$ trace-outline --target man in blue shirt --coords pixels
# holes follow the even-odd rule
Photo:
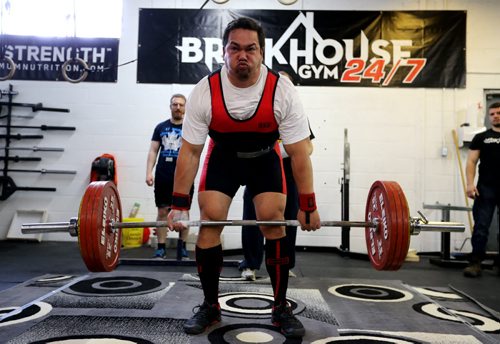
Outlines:
[[[157,221],[166,221],[171,205],[175,170],[176,166],[177,158],[181,146],[182,138],[182,125],[185,111],[186,97],[181,94],[174,94],[170,100],[171,118],[156,125],[153,134],[147,160],[146,183],[150,186],[154,186],[155,203],[158,209]],[[166,258],[166,249],[167,227],[157,227],[156,232],[158,243],[157,249],[153,258]],[[185,244],[188,234],[187,228],[179,234],[181,242],[182,257],[187,259],[188,255]],[[153,178],[153,170],[156,162],[156,170]],[[192,186],[191,196],[194,190]]]

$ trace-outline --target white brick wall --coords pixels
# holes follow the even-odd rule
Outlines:
[[[248,1],[231,0],[222,6],[209,1],[205,8],[241,8],[339,10],[467,10],[467,88],[457,90],[376,88],[298,87],[315,135],[313,159],[316,191],[322,219],[341,219],[340,180],[342,173],[344,127],[348,129],[351,152],[351,171],[350,216],[352,220],[364,220],[365,203],[370,184],[378,179],[399,181],[404,190],[413,216],[425,203],[465,204],[451,132],[470,117],[470,109],[483,100],[483,89],[500,89],[500,53],[497,48],[498,38],[497,17],[500,10],[500,2],[493,0],[472,1],[446,0],[438,1],[414,0],[346,1],[300,0],[292,6],[284,6],[273,0]],[[61,175],[13,174],[17,185],[55,186],[59,189],[54,193],[16,191],[8,200],[0,202],[0,239],[4,239],[16,209],[43,209],[48,211],[50,221],[65,221],[77,215],[80,199],[89,180],[90,165],[95,157],[105,152],[114,154],[117,160],[119,184],[124,215],[127,215],[135,201],[141,204],[139,216],[151,220],[157,218],[152,189],[144,184],[146,155],[154,125],[167,116],[169,96],[173,93],[189,93],[193,85],[142,85],[136,83],[136,64],[129,64],[118,69],[118,82],[114,84],[13,81],[0,82],[0,89],[6,89],[10,83],[20,93],[14,100],[18,102],[43,102],[44,106],[70,108],[71,114],[40,112],[31,120],[16,119],[16,123],[33,125],[46,124],[76,126],[76,132],[44,132],[45,138],[36,144],[43,146],[65,147],[64,153],[31,153],[44,159],[39,163],[23,163],[22,167],[78,170],[75,176]],[[202,2],[197,0],[147,1],[126,0],[124,4],[123,33],[120,42],[119,63],[136,59],[137,47],[138,7],[198,8]],[[334,246],[340,245],[340,229],[327,228],[314,233],[299,233],[297,245]],[[411,246],[419,251],[438,251],[440,247],[440,233],[424,233],[412,238]],[[364,230],[352,229],[351,234],[351,251],[366,252]],[[225,228],[225,248],[240,248],[240,228]],[[241,218],[241,189],[230,208],[230,218]],[[465,234],[452,234],[452,249],[460,246],[469,233],[468,228]],[[75,240],[64,234],[44,234],[43,240]],[[452,211],[452,220],[468,223],[466,213]],[[441,212],[436,210],[425,210],[430,220],[440,220]],[[200,217],[196,205],[190,214],[193,219]],[[443,145],[448,151],[447,157],[440,157]],[[464,164],[466,152],[460,152]]]

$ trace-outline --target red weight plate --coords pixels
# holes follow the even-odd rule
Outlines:
[[[391,219],[391,223],[390,234],[392,238],[392,242],[390,259],[388,262],[388,264],[384,270],[395,270],[397,265],[401,265],[398,259],[400,255],[401,248],[400,241],[402,240],[401,223],[400,224],[401,218],[400,209],[401,209],[399,197],[397,191],[393,186],[395,182],[389,181],[383,181],[384,186],[388,190],[390,202]]]
[[[368,255],[374,268],[378,270],[385,270],[390,269],[393,262],[398,242],[398,231],[394,231],[395,223],[397,216],[397,209],[394,205],[394,192],[386,186],[386,182],[376,181],[371,186],[367,200],[366,206],[365,217],[366,221],[371,221],[375,219],[379,219],[379,225],[375,228],[367,227],[365,230],[365,236],[367,247]]]
[[[89,229],[92,225],[92,215],[93,209],[95,189],[91,182],[87,187],[81,201],[78,219],[78,239],[80,250],[81,255],[83,260],[85,264],[89,270],[93,271],[94,267],[94,262],[93,251],[90,246],[91,241],[89,237]]]
[[[410,242],[410,220],[409,209],[407,201],[403,191],[399,184],[396,182],[390,182],[389,186],[393,192],[394,198],[394,203],[397,208],[396,214],[397,214],[397,227],[398,234],[397,249],[395,253],[391,270],[398,270],[402,265],[408,253]]]
[[[368,196],[366,206],[365,217],[366,221],[372,221],[375,219],[384,219],[385,223],[380,222],[376,228],[370,227],[365,228],[365,236],[367,247],[368,255],[374,268],[378,270],[383,270],[387,263],[388,256],[386,255],[386,251],[390,249],[387,245],[386,241],[383,237],[387,224],[387,218],[385,215],[385,206],[381,208],[381,203],[387,200],[387,192],[381,182],[377,181],[371,186]]]
[[[113,182],[99,182],[95,196],[95,201],[99,206],[95,208],[92,217],[95,224],[93,228],[97,228],[97,233],[92,237],[94,254],[97,271],[112,271],[118,263],[119,255],[121,247],[121,230],[118,229],[113,232],[110,227],[110,222],[121,222],[122,218],[121,213],[121,205],[117,188]]]
[[[98,205],[100,189],[97,183],[90,183],[87,187],[86,191],[82,200],[82,207],[83,211],[79,218],[79,235],[80,249],[82,253],[82,257],[89,271],[99,272],[100,271],[106,271],[101,268],[100,257],[96,252],[94,239],[97,235],[97,224],[96,217],[100,215],[96,213],[99,207]]]
[[[390,251],[388,254],[389,258],[385,267],[384,270],[394,270],[395,263],[397,263],[397,258],[399,253],[400,247],[399,243],[401,239],[400,221],[399,206],[399,201],[397,192],[394,190],[393,185],[394,182],[388,181],[381,181],[388,193],[388,205],[385,210],[390,213],[389,222],[390,220],[390,226],[388,230],[389,232],[391,244],[390,247]]]
[[[88,211],[89,219],[88,226],[82,228],[82,232],[86,239],[85,243],[89,254],[89,260],[87,266],[90,271],[96,272],[107,271],[102,268],[101,257],[99,253],[99,249],[96,243],[95,239],[98,235],[100,229],[102,225],[102,218],[103,214],[100,210],[101,207],[100,200],[102,196],[102,184],[92,183],[88,185],[93,190],[92,197],[88,203]]]
[[[86,192],[82,201],[82,213],[79,222],[79,231],[80,245],[82,252],[86,252],[82,256],[89,270],[94,272],[107,271],[111,271],[117,266],[121,245],[121,230],[111,231],[110,225],[111,221],[121,222],[122,218],[121,204],[116,186],[111,182],[92,182],[88,188],[88,197]]]

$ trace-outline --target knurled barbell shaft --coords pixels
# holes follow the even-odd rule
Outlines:
[[[463,223],[453,222],[434,222],[430,221],[426,223],[411,223],[410,226],[411,230],[410,235],[418,235],[421,231],[430,232],[465,232],[465,226]]]
[[[22,224],[21,229],[22,234],[43,233],[62,232],[66,232],[70,231],[71,226],[70,222],[49,222],[45,223],[32,223]]]
[[[178,221],[185,226],[195,227],[208,226],[296,226],[300,227],[299,221],[295,220],[232,220],[191,220],[187,221]],[[373,222],[363,221],[358,222],[352,221],[321,221],[321,227],[340,227],[344,226],[359,227],[376,227],[377,223]],[[168,223],[167,221],[157,221],[155,222],[117,222],[113,224],[113,228],[129,228],[152,227],[167,227]]]
[[[223,220],[219,221],[199,220],[193,220],[191,221],[180,221],[186,226],[196,227],[207,226],[295,226],[300,227],[299,221],[295,220],[280,220],[270,221],[248,220]],[[50,222],[48,223],[31,223],[23,224],[21,228],[22,233],[27,234],[58,232],[67,232],[74,228],[74,224],[70,222]],[[411,230],[410,234],[417,234],[421,231],[442,232],[463,232],[465,229],[465,225],[461,223],[451,222],[429,222],[427,223],[415,223],[411,224]],[[376,228],[379,221],[321,221],[321,227],[360,227],[365,228],[367,227]],[[167,227],[168,221],[154,221],[152,222],[118,222],[111,224],[111,228],[132,228],[155,227]]]
[[[296,220],[276,220],[270,221],[248,220],[223,220],[219,221],[201,220],[192,220],[190,221],[178,221],[187,226],[193,227],[210,226],[295,226],[300,226],[300,223]],[[72,224],[69,222],[48,222],[46,223],[32,223],[22,224],[21,230],[23,234],[45,233],[56,232],[67,232],[72,228]],[[167,221],[153,221],[151,222],[117,222],[111,224],[111,228],[133,228],[156,227],[167,227],[168,223]],[[322,221],[320,226],[325,227],[347,226],[354,227],[376,227],[376,222],[358,221]]]

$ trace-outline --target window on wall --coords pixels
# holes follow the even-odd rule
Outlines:
[[[82,37],[119,38],[121,34],[122,12],[122,0],[0,0],[1,8],[1,15],[0,22],[1,34],[53,37]]]

